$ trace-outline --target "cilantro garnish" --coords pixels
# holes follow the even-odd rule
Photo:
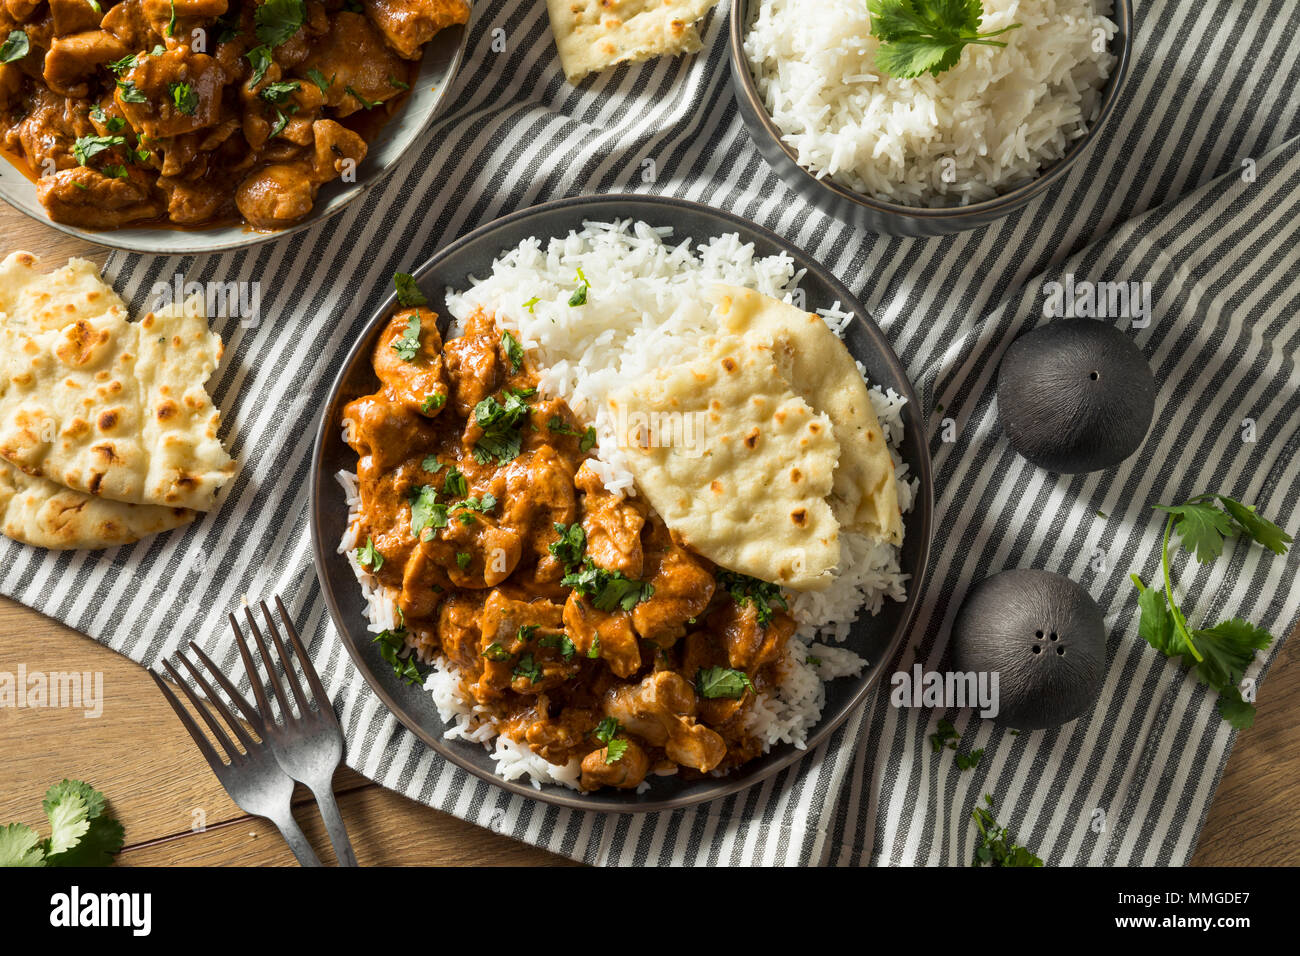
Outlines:
[[[403,91],[411,89],[409,84],[390,75],[388,79],[389,84],[395,88]]]
[[[575,522],[567,527],[561,523],[553,523],[554,530],[559,534],[559,539],[547,545],[549,552],[567,568],[572,569],[581,564],[584,558],[586,541],[585,531],[579,522]]]
[[[989,865],[1003,867],[1043,867],[1043,861],[1022,846],[1017,846],[1005,827],[1000,827],[992,815],[993,797],[985,793],[984,799],[990,810],[978,806],[973,810],[972,815],[982,840],[975,850],[972,865],[977,866]]]
[[[422,469],[435,474],[444,466],[434,455],[429,455],[424,458],[422,462]]]
[[[305,5],[303,0],[267,0],[255,9],[255,32],[258,39],[269,48],[283,44],[301,28],[305,18]]]
[[[1016,23],[995,31],[979,33],[983,15],[982,0],[866,0],[871,19],[871,35],[881,41],[876,57],[876,66],[883,72],[898,78],[914,78],[928,72],[936,76],[956,65],[965,47],[970,44],[1004,47],[1004,42],[991,39],[1020,26]]]
[[[1234,618],[1193,631],[1175,598],[1170,567],[1170,536],[1177,529],[1182,548],[1193,552],[1200,563],[1210,563],[1222,555],[1225,536],[1240,535],[1263,545],[1276,554],[1285,554],[1292,538],[1281,528],[1256,513],[1255,509],[1223,495],[1205,494],[1177,506],[1156,505],[1156,509],[1167,513],[1161,551],[1163,590],[1147,588],[1137,574],[1129,575],[1139,591],[1139,636],[1169,658],[1181,657],[1184,665],[1192,669],[1198,680],[1219,693],[1217,708],[1221,717],[1240,730],[1252,726],[1256,707],[1242,697],[1240,684],[1257,651],[1268,648],[1273,636],[1242,618]]]
[[[319,70],[314,67],[306,71],[307,77],[319,88],[322,93],[326,93],[334,80],[334,77],[328,78]]]
[[[421,410],[423,414],[428,415],[435,411],[440,410],[445,404],[446,398],[445,394],[438,392],[427,395],[421,404]]]
[[[30,43],[27,34],[22,29],[15,29],[10,32],[0,47],[0,63],[8,64],[19,60],[26,56],[30,49]]]
[[[595,566],[591,559],[586,559],[581,568],[570,572],[563,577],[561,585],[571,588],[589,599],[594,607],[602,612],[611,613],[620,608],[624,611],[631,611],[637,604],[650,598],[656,589],[649,583],[629,579],[621,572],[608,570]]]
[[[957,753],[955,756],[955,761],[959,770],[965,771],[977,767],[984,753],[984,749],[973,750],[968,753]]]
[[[757,610],[758,623],[764,627],[770,622],[776,607],[784,611],[788,610],[788,603],[782,594],[779,586],[739,573],[720,570],[717,575],[717,583],[729,593],[733,600],[742,606],[752,602]]]
[[[403,307],[413,307],[424,306],[428,304],[427,298],[421,291],[412,275],[398,272],[394,274],[394,281],[397,300]]]
[[[484,650],[482,656],[487,659],[496,662],[504,662],[510,659],[511,655],[505,647],[498,642],[493,642]]]
[[[521,446],[520,427],[528,417],[529,408],[522,399],[536,390],[507,390],[503,394],[503,402],[491,396],[483,399],[474,408],[474,420],[484,433],[475,444],[474,455],[479,464],[485,464],[493,458],[500,464],[505,464],[518,456]]]
[[[502,333],[501,341],[511,365],[511,374],[519,373],[524,357],[524,349],[508,330]]]
[[[594,426],[590,426],[581,432],[566,423],[562,416],[556,414],[551,417],[547,424],[548,430],[555,434],[575,436],[580,438],[579,447],[582,452],[588,451],[596,443],[596,432]]]
[[[173,104],[177,110],[186,115],[195,116],[199,102],[199,96],[188,82],[172,82],[168,87]]]
[[[752,681],[744,671],[719,667],[699,668],[695,680],[696,689],[705,699],[740,699],[746,690],[755,691]]]
[[[576,653],[576,647],[566,633],[545,635],[538,641],[540,647],[557,648],[561,656],[566,662],[572,660]]]
[[[472,555],[467,552],[456,552],[456,563],[461,570],[467,570],[472,561]]]
[[[450,496],[463,497],[468,494],[468,483],[464,476],[454,464],[449,469],[443,484],[443,494]]]
[[[587,303],[588,294],[590,286],[588,281],[580,265],[577,269],[577,279],[580,284],[577,289],[573,292],[568,301],[568,305],[572,307],[582,306]]]
[[[493,511],[497,503],[495,496],[490,493],[486,493],[481,497],[469,497],[451,506],[452,510],[461,510],[489,514]],[[466,524],[471,523],[462,516],[462,521]]]
[[[110,133],[114,133],[122,129],[125,125],[125,121],[122,117],[109,116],[102,108],[99,104],[95,104],[90,110],[89,115],[92,120],[108,129]]]
[[[278,108],[276,111],[276,121],[272,126],[267,138],[269,139],[276,137],[284,130],[287,125],[288,119]]]
[[[530,314],[535,314],[535,305],[541,301],[540,297],[535,296],[523,303],[523,307],[527,309]]]
[[[384,561],[382,554],[376,549],[369,535],[365,545],[357,549],[355,553],[358,563],[365,567],[370,568],[372,572],[377,572],[382,568]]]
[[[615,736],[621,732],[621,726],[617,719],[610,717],[605,717],[599,723],[593,732],[593,736],[606,747],[606,764],[613,764],[622,758],[626,751],[629,743],[626,739],[620,739]]]
[[[364,109],[369,110],[381,105],[381,101],[372,101],[368,100],[349,85],[345,87],[345,92],[355,98],[361,105]]]
[[[536,664],[532,653],[528,653],[521,656],[512,673],[513,678],[528,679],[532,685],[541,681],[543,675],[541,667]]]
[[[390,345],[402,360],[410,362],[414,360],[420,349],[420,338],[421,324],[420,315],[417,310],[409,319],[406,330]]]
[[[292,81],[272,82],[259,92],[259,96],[270,103],[277,104],[284,102],[301,87],[300,81]]]
[[[411,532],[418,539],[426,529],[438,529],[446,527],[448,522],[446,505],[437,502],[437,493],[431,486],[423,485],[412,492],[410,500],[411,508]]]
[[[106,802],[103,794],[81,781],[65,779],[46,791],[42,806],[51,827],[51,835],[43,840],[34,829],[19,822],[0,827],[0,867],[100,867],[110,865],[124,843],[124,832],[120,823],[106,812]]]
[[[960,736],[956,731],[954,725],[946,719],[941,718],[938,723],[936,732],[929,735],[933,753],[940,753],[945,746],[955,751]]]
[[[131,69],[135,64],[136,54],[130,54],[118,60],[109,62],[106,66],[110,71],[119,76],[123,73]],[[0,50],[4,49],[0,46]]]
[[[148,99],[146,95],[136,87],[133,81],[120,81],[116,84],[119,90],[119,95],[122,101],[128,103],[147,103]]]
[[[249,61],[253,71],[250,81],[250,86],[255,87],[262,81],[272,61],[271,49],[267,46],[263,45],[251,48],[244,55]]]
[[[166,32],[168,37],[174,37],[178,26],[178,21],[176,13],[175,0],[169,0],[170,6],[170,17]]]
[[[74,155],[78,163],[83,166],[87,166],[87,161],[100,153],[117,146],[125,145],[125,137],[118,135],[112,136],[84,136],[77,139],[74,144]]]
[[[386,630],[376,635],[372,642],[378,644],[381,656],[393,669],[396,675],[409,685],[420,685],[423,680],[413,653],[401,656],[406,649],[406,632],[403,627],[396,630]]]

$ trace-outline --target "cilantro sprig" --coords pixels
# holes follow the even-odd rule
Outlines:
[[[699,668],[694,681],[699,695],[707,699],[740,699],[747,690],[757,692],[751,680],[744,671],[719,667]]]
[[[629,742],[625,739],[616,737],[622,730],[620,722],[615,718],[607,716],[600,721],[593,732],[594,738],[604,745],[606,753],[605,762],[610,765],[617,762],[625,755]]]
[[[581,567],[565,575],[561,581],[562,586],[571,588],[590,600],[595,609],[611,614],[617,610],[630,611],[639,603],[647,600],[653,596],[655,589],[652,584],[627,578],[622,572],[606,570],[595,565],[588,557]]]
[[[1154,507],[1167,515],[1162,541],[1161,562],[1163,589],[1148,588],[1136,573],[1129,575],[1139,592],[1139,635],[1167,657],[1178,658],[1193,671],[1199,681],[1219,692],[1217,707],[1220,716],[1238,730],[1252,726],[1256,710],[1252,703],[1244,699],[1239,686],[1257,651],[1266,649],[1273,640],[1268,632],[1243,619],[1233,618],[1193,630],[1174,596],[1170,549],[1171,534],[1177,530],[1181,547],[1193,553],[1200,564],[1210,564],[1223,553],[1226,538],[1236,536],[1255,541],[1276,554],[1285,554],[1292,537],[1248,506],[1222,494],[1204,494],[1179,505],[1158,505]]]
[[[51,835],[43,840],[37,831],[19,822],[0,827],[0,867],[94,867],[110,865],[124,843],[123,825],[106,813],[106,802],[103,794],[82,781],[65,779],[47,790],[42,806],[51,827]]]
[[[881,41],[876,57],[876,66],[883,72],[898,78],[914,78],[926,73],[936,76],[956,65],[966,45],[1006,46],[1005,42],[992,39],[1020,26],[1013,24],[998,30],[980,33],[984,9],[980,0],[867,0],[867,8],[871,18],[871,35]]]
[[[382,659],[392,667],[395,674],[407,684],[417,686],[423,684],[423,677],[418,666],[415,653],[406,653],[407,632],[403,627],[395,630],[385,630],[377,635],[371,642],[379,645],[379,651]]]
[[[758,623],[765,628],[771,620],[776,610],[788,611],[788,603],[782,594],[779,586],[754,577],[734,572],[720,570],[717,575],[717,585],[727,591],[735,602],[742,606],[752,602],[756,608]]]
[[[1008,830],[998,824],[992,813],[994,801],[991,795],[985,794],[984,799],[988,809],[977,805],[971,814],[980,835],[980,841],[975,850],[971,866],[1026,867],[1043,867],[1043,861],[1023,846],[1017,845]]]

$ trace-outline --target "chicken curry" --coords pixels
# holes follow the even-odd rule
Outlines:
[[[337,178],[351,181],[382,121],[398,109],[417,72],[423,45],[445,27],[468,21],[467,0],[103,0],[3,0],[0,4],[0,120],[5,149],[36,179],[36,195],[52,220],[89,229],[110,229],[143,222],[192,227],[241,220],[262,231],[284,228],[307,217],[322,185]]]
[[[651,773],[705,774],[732,768],[762,753],[763,744],[745,729],[754,696],[775,683],[795,624],[778,587],[717,568],[685,548],[643,500],[606,491],[593,450],[595,431],[581,424],[563,400],[539,395],[536,371],[513,335],[481,311],[468,319],[462,334],[443,343],[432,311],[420,304],[401,310],[388,322],[372,354],[379,390],[351,401],[344,410],[344,437],[358,454],[360,564],[396,597],[402,627],[396,636],[424,662],[443,656],[460,676],[462,687],[505,734],[557,766],[580,760],[582,789],[635,788]]]

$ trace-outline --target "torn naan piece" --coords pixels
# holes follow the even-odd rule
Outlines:
[[[724,568],[800,590],[828,587],[840,558],[838,526],[827,500],[840,450],[829,419],[791,391],[779,374],[773,349],[732,336],[720,336],[703,342],[700,359],[659,370],[628,383],[610,395],[609,408],[619,441],[640,490],[682,544]]]
[[[63,266],[49,273],[37,272],[40,259],[29,252],[19,251],[6,256],[0,266],[0,325],[34,331],[57,330],[77,321],[112,314],[124,320],[128,317],[127,308],[119,296],[102,278],[95,264],[85,259],[72,258]]]
[[[557,0],[547,0],[549,15],[566,80],[575,85],[587,75],[620,63],[633,63],[660,56],[695,52],[701,48],[701,41],[695,25],[719,0]]]
[[[46,549],[104,549],[132,543],[150,535],[173,529],[192,521],[197,513],[188,509],[128,504],[95,497],[69,489],[43,478],[27,475],[8,463],[0,460],[0,533],[14,540]]]
[[[42,477],[78,492],[119,502],[206,511],[214,506],[217,489],[235,471],[218,438],[219,415],[204,388],[221,355],[221,338],[209,330],[199,296],[181,306],[176,304],[131,323],[114,309],[97,316],[80,318],[60,328],[37,331],[6,318],[0,328],[0,457],[32,477]]]
[[[841,450],[830,500],[841,528],[898,546],[903,542],[903,527],[894,466],[866,384],[852,355],[821,317],[748,289],[719,284],[710,295],[722,331],[773,348],[782,376],[795,392],[831,420]]]

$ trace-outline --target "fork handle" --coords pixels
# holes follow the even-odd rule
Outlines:
[[[322,787],[312,787],[326,828],[340,865],[346,867],[358,867],[359,865],[351,844],[331,786],[327,784]]]
[[[291,812],[286,812],[268,818],[278,829],[300,864],[305,867],[322,867],[323,865],[304,834],[292,816]]]

